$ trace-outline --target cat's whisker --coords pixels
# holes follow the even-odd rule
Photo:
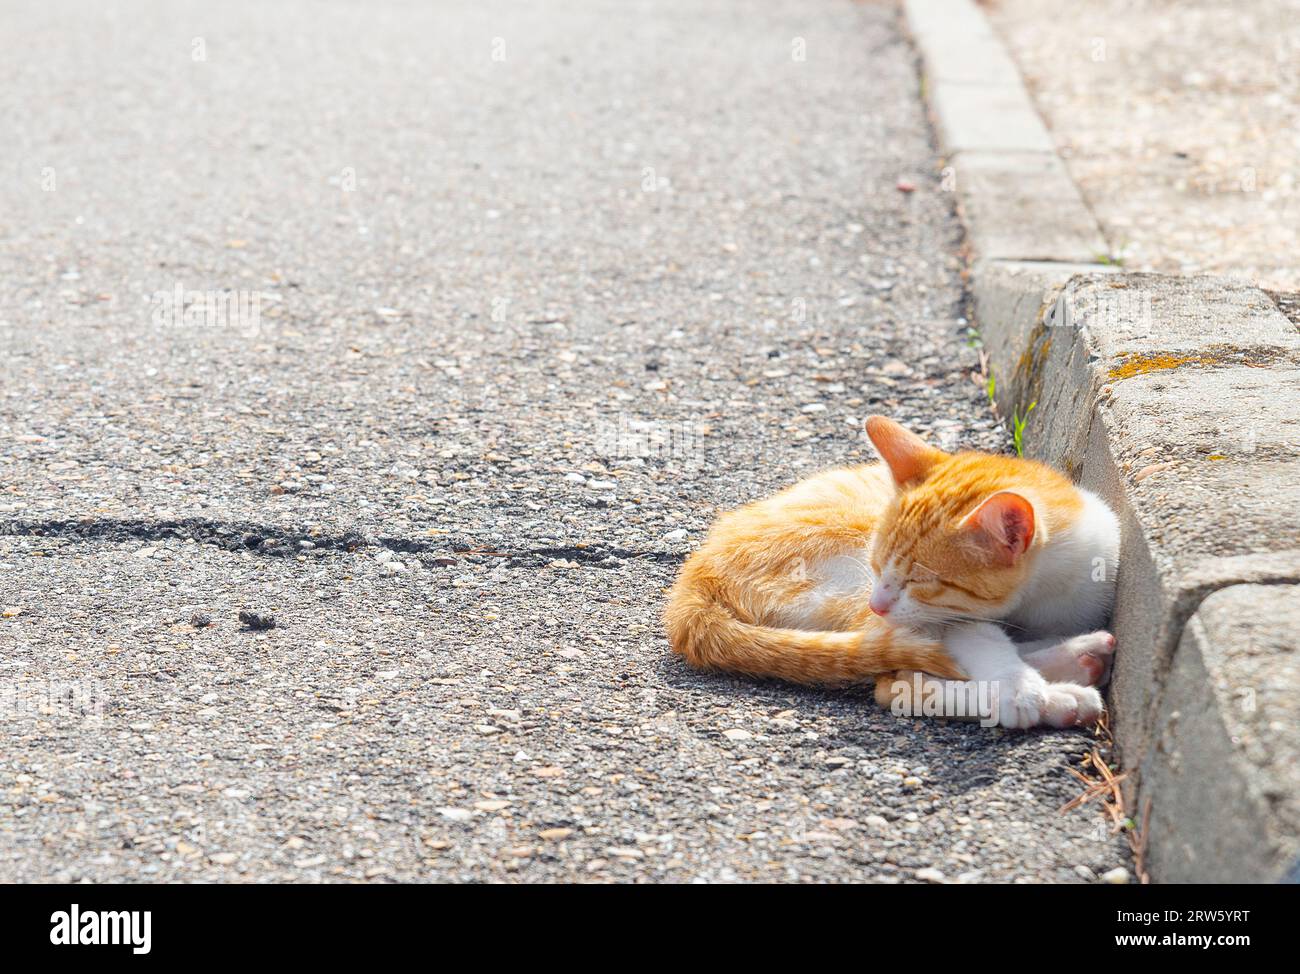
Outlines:
[[[876,577],[875,572],[866,559],[852,555],[846,556],[851,563],[862,569],[874,581]]]
[[[951,624],[958,623],[991,622],[995,621],[1002,628],[1026,631],[1026,627],[1014,624],[1005,620],[991,620],[987,618],[970,614],[958,614],[945,613],[937,614],[929,621],[939,623]]]

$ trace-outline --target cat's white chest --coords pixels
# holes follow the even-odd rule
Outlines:
[[[1117,517],[1103,501],[1091,492],[1081,489],[1085,511],[1071,528],[1058,532],[1038,555],[1031,580],[1025,587],[1015,609],[1005,619],[1017,629],[1016,639],[1042,638],[1059,634],[1085,632],[1103,626],[1112,608],[1120,543],[1120,531]]]

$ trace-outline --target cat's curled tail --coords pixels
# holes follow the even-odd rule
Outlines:
[[[734,672],[758,678],[771,678],[809,685],[842,685],[856,683],[899,670],[916,670],[957,680],[965,677],[938,642],[916,633],[877,622],[859,631],[814,631],[771,627],[740,621],[726,606],[706,593],[679,585],[674,589],[665,612],[665,621],[672,649],[696,668]]]

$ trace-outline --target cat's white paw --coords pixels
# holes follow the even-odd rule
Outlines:
[[[1035,671],[999,685],[998,701],[998,725],[1013,729],[1028,729],[1036,726],[1069,727],[1093,724],[1104,710],[1100,694],[1093,688],[1067,682],[1049,683]]]
[[[1070,683],[1054,683],[1047,686],[1045,706],[1041,714],[1043,723],[1055,727],[1086,726],[1096,722],[1104,708],[1100,694],[1093,688]]]
[[[1012,729],[1027,729],[1038,725],[1047,706],[1047,683],[1038,673],[1031,671],[1019,677],[999,683],[997,724]]]
[[[1107,678],[1110,659],[1115,650],[1115,637],[1107,631],[1098,631],[1073,637],[1053,646],[1030,654],[1026,659],[1047,681],[1055,683],[1072,683],[1087,687],[1100,685]]]

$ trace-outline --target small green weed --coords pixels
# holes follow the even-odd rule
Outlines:
[[[1019,406],[1013,412],[1012,422],[1013,442],[1017,456],[1023,456],[1023,433],[1029,417],[1036,405],[1036,401],[1029,405],[1023,417],[1019,415]]]

